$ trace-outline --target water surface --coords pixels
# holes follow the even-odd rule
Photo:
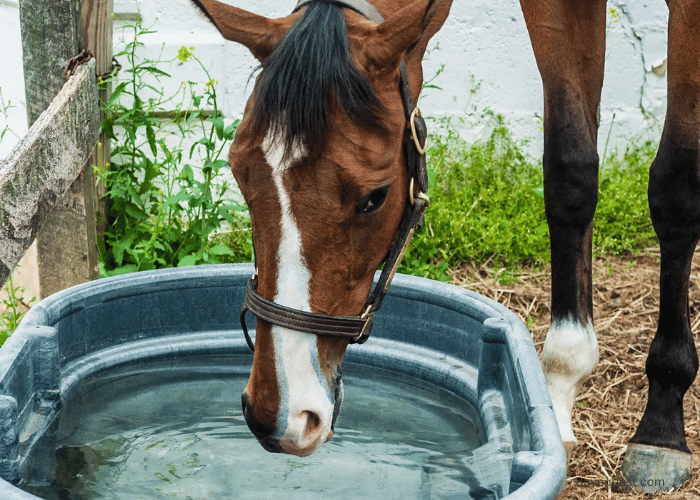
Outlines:
[[[173,361],[109,371],[81,383],[62,410],[57,430],[56,477],[51,486],[22,486],[33,493],[47,499],[89,500],[220,499],[411,499],[495,498],[494,494],[478,485],[467,459],[485,440],[474,409],[448,392],[422,382],[371,369],[345,366],[345,402],[335,427],[334,438],[313,455],[304,458],[265,452],[248,430],[241,411],[240,397],[247,380],[246,369],[219,357],[193,362]]]

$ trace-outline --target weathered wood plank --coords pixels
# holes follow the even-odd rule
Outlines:
[[[35,238],[40,224],[45,220],[59,200],[63,199],[71,186],[81,173],[97,142],[100,125],[94,60],[80,67],[30,129],[25,137],[11,154],[0,163],[0,285],[4,284],[9,274]]]

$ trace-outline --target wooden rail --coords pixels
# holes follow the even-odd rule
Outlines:
[[[17,263],[34,240],[40,225],[44,222],[58,202],[64,198],[85,167],[98,141],[100,125],[100,116],[94,59],[80,67],[46,109],[33,124],[22,141],[6,159],[0,161],[0,287],[4,284]],[[90,248],[86,248],[84,256],[67,255],[55,266],[68,265],[76,260],[85,260]],[[73,208],[88,213],[95,208],[88,206],[76,207],[74,202]],[[86,246],[94,246],[94,231],[91,239],[88,235]],[[55,238],[60,239],[62,235],[55,234]]]

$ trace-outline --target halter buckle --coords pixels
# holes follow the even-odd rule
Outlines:
[[[426,136],[423,146],[422,144],[421,146],[418,136],[416,128],[415,121],[416,116],[420,117],[422,116],[419,108],[416,106],[412,112],[410,117],[411,135],[417,150],[420,155],[425,155],[427,151],[428,147],[428,137]]]
[[[428,208],[431,203],[430,199],[426,193],[419,191],[417,195],[414,192],[415,179],[411,177],[409,188],[409,199],[411,206],[415,205],[415,199],[417,198],[423,200],[425,203],[425,207]]]
[[[355,343],[360,344],[364,343],[368,338],[371,332],[373,325],[373,319],[374,313],[372,310],[373,305],[369,304],[363,314],[359,317],[365,320],[363,327],[361,331],[358,336],[352,339],[351,343]]]

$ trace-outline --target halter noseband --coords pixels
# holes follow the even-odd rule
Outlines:
[[[269,323],[299,331],[322,336],[330,336],[350,338],[350,343],[364,343],[369,337],[373,324],[373,316],[379,310],[393,278],[413,235],[421,226],[424,212],[430,202],[426,194],[428,187],[428,180],[425,154],[427,147],[427,128],[418,108],[414,106],[409,83],[405,59],[400,65],[400,91],[407,123],[403,144],[409,181],[409,197],[410,205],[406,207],[397,235],[388,254],[379,279],[367,301],[361,316],[334,316],[318,314],[285,307],[264,298],[257,293],[257,273],[248,280],[245,300],[241,308],[240,317],[243,331],[249,347],[254,351],[254,345],[249,335],[245,321],[245,314],[249,311],[258,318]],[[378,11],[365,0],[302,0],[292,12],[296,12],[301,8],[315,2],[332,3],[352,10],[364,16],[375,23],[381,23],[384,19]]]

